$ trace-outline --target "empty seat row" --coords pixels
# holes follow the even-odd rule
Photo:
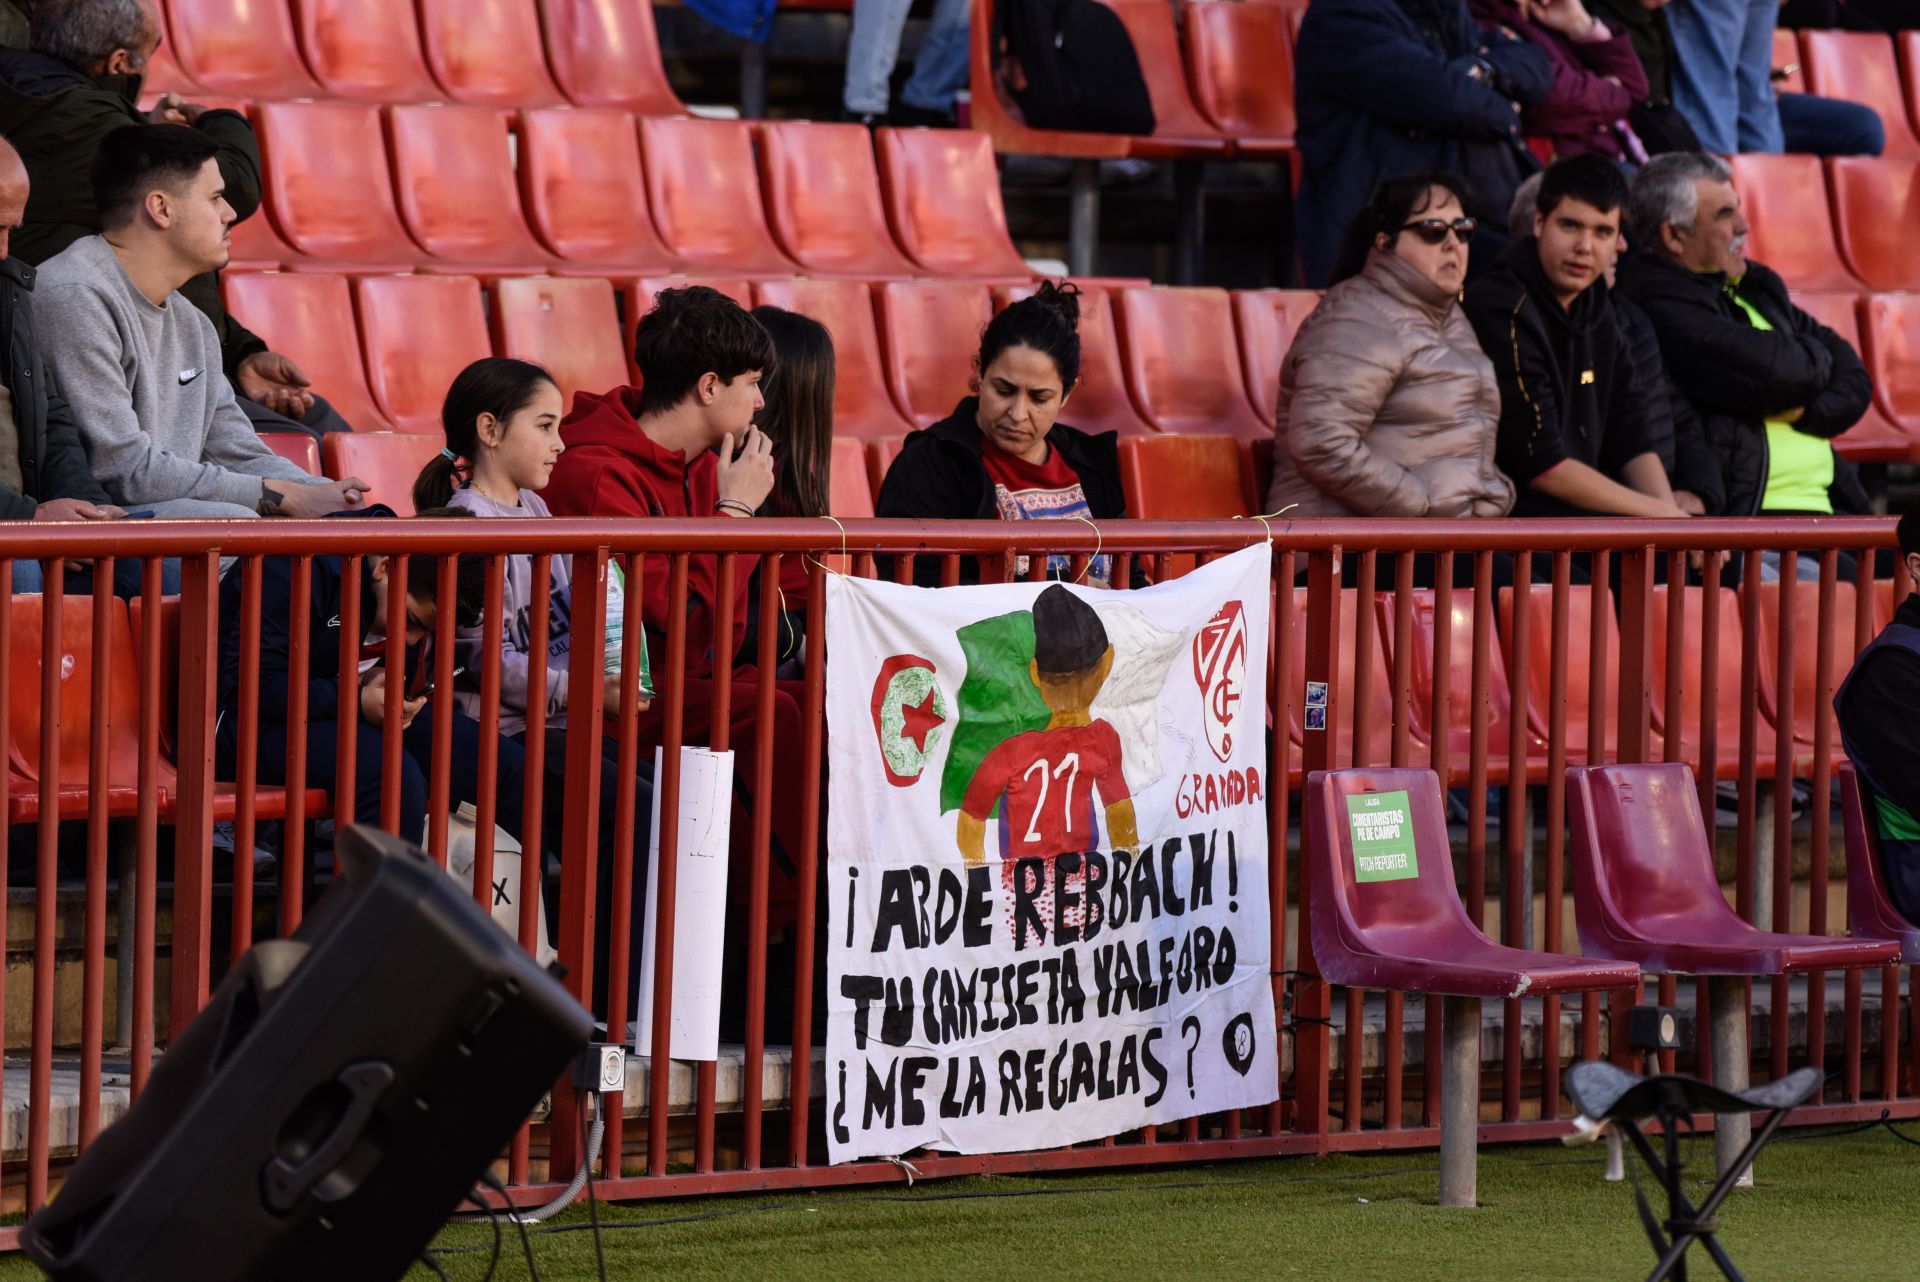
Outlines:
[[[1905,232],[1920,218],[1920,158],[1820,157],[1748,153],[1733,158],[1734,181],[1752,229],[1748,255],[1778,271],[1792,287],[1821,290],[1854,290],[1864,287],[1889,291],[1920,289],[1920,265],[1909,251]]]
[[[1881,119],[1886,137],[1884,157],[1920,160],[1920,32],[1906,31],[1892,37],[1878,33],[1829,30],[1781,31],[1775,32],[1774,63],[1777,70],[1799,64],[1800,78],[1781,83],[1780,89],[1858,102],[1874,109]]]
[[[379,108],[357,103],[259,103],[253,109],[265,169],[266,221],[256,217],[236,228],[234,262],[240,268],[290,267],[296,270],[439,270],[490,276],[550,272],[596,275],[693,271],[748,277],[808,275],[874,279],[951,276],[1010,281],[1032,277],[1009,237],[992,150],[984,134],[954,130],[868,130],[852,124],[771,123],[632,116],[615,110],[551,109],[508,114],[487,108],[410,105]]]
[[[666,81],[649,0],[275,0],[163,0],[167,39],[149,74],[150,91],[235,97],[285,99],[332,97],[381,103],[440,100],[514,109],[568,103],[649,114],[682,114],[685,109]]]

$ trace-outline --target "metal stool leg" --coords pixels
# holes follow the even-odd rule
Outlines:
[[[1443,1017],[1444,1056],[1442,1086],[1440,1204],[1444,1207],[1473,1207],[1477,1205],[1477,1133],[1479,1114],[1481,1003],[1479,998],[1449,996],[1444,998]]]
[[[1707,979],[1714,1085],[1733,1094],[1744,1092],[1749,1086],[1749,1065],[1745,979],[1739,976],[1712,976]],[[1717,1171],[1723,1175],[1733,1166],[1746,1147],[1751,1131],[1751,1121],[1747,1114],[1727,1114],[1716,1117],[1714,1145]],[[1751,1186],[1751,1169],[1740,1175],[1740,1186]]]

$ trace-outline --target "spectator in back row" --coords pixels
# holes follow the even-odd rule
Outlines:
[[[1294,218],[1305,282],[1316,287],[1329,281],[1342,237],[1384,178],[1418,171],[1460,174],[1471,201],[1466,211],[1485,228],[1474,256],[1491,260],[1505,244],[1498,231],[1512,193],[1525,176],[1539,167],[1521,137],[1522,106],[1544,101],[1554,77],[1546,56],[1508,32],[1481,30],[1461,0],[1314,0],[1302,23],[1296,57],[1297,136],[1303,164]]]
[[[214,324],[178,292],[187,281],[226,263],[233,212],[225,200],[217,145],[203,133],[180,125],[142,125],[114,130],[100,145],[91,176],[104,232],[80,239],[40,270],[40,310],[49,366],[77,421],[95,473],[112,500],[168,517],[318,516],[357,504],[367,487],[360,479],[318,480],[266,447],[242,411],[223,372]]]
[[[1115,433],[1088,434],[1057,421],[1080,377],[1079,294],[1073,284],[1042,282],[1038,292],[1005,308],[985,327],[976,361],[976,394],[963,399],[948,418],[923,431],[911,433],[885,477],[876,505],[877,516],[915,519],[1106,520],[1126,517]],[[937,586],[941,580],[940,558],[924,556],[915,559],[914,581],[922,586]],[[1089,566],[1086,581],[1110,587],[1112,558],[1098,555]],[[1047,578],[1072,578],[1068,556],[1050,557]],[[962,558],[961,581],[979,582],[978,560]],[[1021,557],[1015,574],[1025,576],[1027,558]]]
[[[1604,274],[1614,255],[1627,197],[1627,184],[1615,164],[1590,153],[1558,162],[1547,170],[1537,196],[1532,236],[1514,243],[1488,276],[1467,290],[1464,308],[1498,376],[1502,411],[1496,460],[1521,489],[1514,514],[1528,516],[1608,515],[1682,518],[1649,428],[1650,403],[1658,397],[1637,372],[1615,316]]]
[[[969,0],[935,0],[930,21],[915,58],[913,71],[901,89],[899,103],[890,107],[891,80],[912,0],[853,0],[843,93],[844,118],[870,125],[951,127],[955,122],[956,97],[969,81]]]
[[[1281,365],[1274,472],[1266,509],[1296,516],[1501,516],[1513,507],[1514,486],[1495,466],[1494,451],[1500,404],[1494,373],[1457,302],[1475,223],[1465,215],[1462,185],[1452,175],[1434,174],[1388,179],[1350,231],[1338,280],[1302,325]]]
[[[0,131],[19,149],[33,179],[33,193],[15,249],[28,262],[40,266],[78,240],[101,230],[101,213],[87,175],[103,138],[120,126],[175,122],[197,130],[213,143],[236,222],[256,215],[261,199],[260,160],[252,128],[241,112],[189,103],[170,93],[147,115],[137,109],[145,68],[163,39],[159,15],[148,0],[36,0],[30,49],[0,49]],[[315,396],[299,367],[226,314],[216,273],[208,270],[182,285],[181,293],[213,322],[221,343],[221,368],[239,392],[239,408],[262,430],[318,433],[348,428],[325,401]]]
[[[1647,314],[1657,331],[1667,371],[1704,421],[1706,438],[1717,457],[1725,489],[1725,515],[1863,513],[1870,507],[1854,469],[1834,451],[1830,440],[1857,422],[1871,401],[1871,380],[1856,353],[1843,339],[1792,304],[1780,276],[1743,255],[1748,228],[1728,165],[1705,153],[1676,153],[1656,158],[1635,177],[1629,219],[1640,250],[1621,270],[1621,290]]]
[[[1646,75],[1627,35],[1596,18],[1580,0],[1468,0],[1474,17],[1484,25],[1510,27],[1540,49],[1553,65],[1553,85],[1546,97],[1522,111],[1522,127],[1528,135],[1548,138],[1555,159],[1594,150],[1613,159],[1637,162],[1645,157],[1627,125],[1627,116],[1647,95]]]

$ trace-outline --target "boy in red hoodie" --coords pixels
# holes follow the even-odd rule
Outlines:
[[[772,342],[762,326],[730,297],[706,286],[664,289],[638,327],[634,355],[642,386],[617,388],[601,396],[580,392],[560,428],[565,447],[541,496],[556,516],[752,519],[773,488],[775,473],[771,442],[752,422],[763,402],[758,385],[776,359]],[[757,558],[743,555],[736,560],[731,636],[715,638],[719,556],[690,556],[683,741],[692,747],[709,743],[716,672],[729,670],[747,627],[748,586]],[[785,849],[775,851],[769,890],[773,924],[791,920],[796,870],[790,857],[799,828],[799,786],[814,786],[790,770],[777,770],[772,806],[775,836]],[[649,652],[659,664],[666,653],[670,557],[661,554],[644,557],[640,590]],[[743,668],[732,675],[730,747],[742,754],[738,778],[750,779],[757,732],[755,672]],[[789,751],[800,743],[800,710],[791,693],[775,695],[774,744]],[[641,748],[649,752],[664,736],[664,700],[657,700],[640,718]],[[734,825],[735,859],[745,854],[750,825]],[[743,871],[729,882],[743,896],[748,883]]]

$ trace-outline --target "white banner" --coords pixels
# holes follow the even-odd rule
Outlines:
[[[1145,591],[1111,592],[1070,584],[1012,584],[932,590],[833,576],[827,582],[827,709],[830,755],[828,921],[828,1141],[831,1160],[900,1155],[923,1146],[969,1154],[1057,1147],[1213,1111],[1265,1105],[1279,1093],[1270,955],[1265,717],[1271,551],[1262,544]]]

